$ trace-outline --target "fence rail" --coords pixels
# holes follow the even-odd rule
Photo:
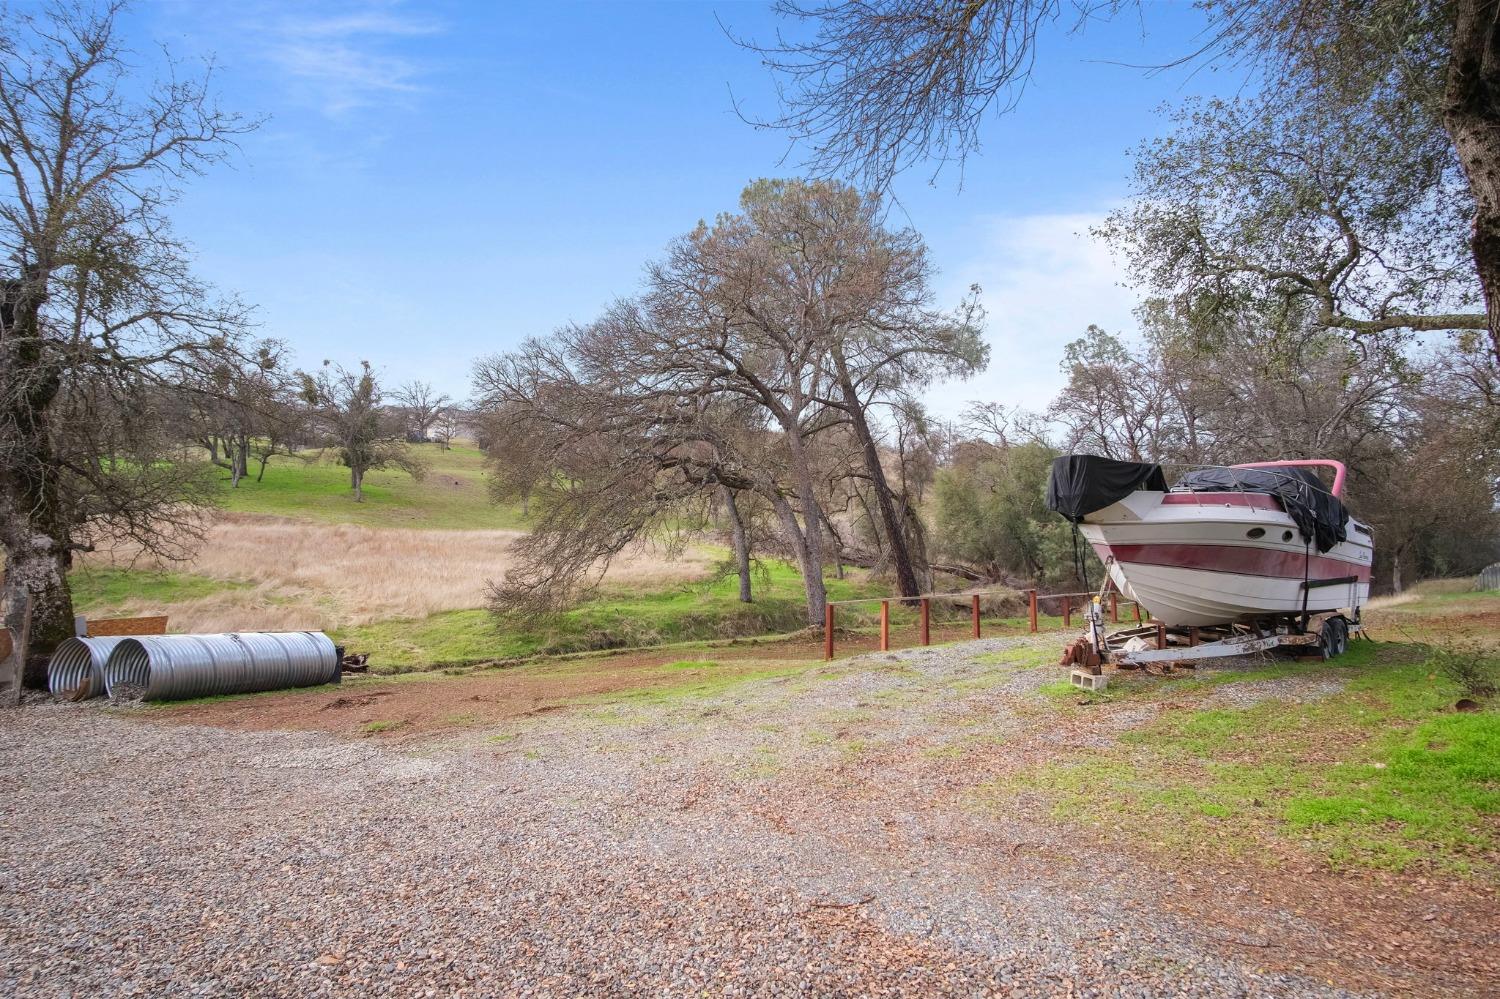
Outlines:
[[[981,598],[990,595],[1008,595],[1018,591],[1008,589],[925,594],[906,597],[899,596],[846,599],[826,602],[824,632],[824,661],[833,660],[835,651],[836,608],[864,604],[879,604],[879,651],[890,650],[890,605],[916,603],[918,607],[918,627],[921,646],[931,645],[931,605],[933,600],[955,603],[969,597],[972,639],[982,638]],[[1044,600],[1057,600],[1061,602],[1062,628],[1071,628],[1074,599],[1081,599],[1080,609],[1095,597],[1095,592],[1056,593],[1042,594],[1035,589],[1023,591],[1028,597],[1028,632],[1039,632],[1039,603]],[[1129,604],[1136,624],[1144,620],[1139,602],[1120,599],[1119,591],[1111,589],[1108,594],[1110,623],[1119,623],[1121,602]]]

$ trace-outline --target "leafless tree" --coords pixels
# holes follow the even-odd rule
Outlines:
[[[1165,460],[1174,450],[1166,438],[1178,428],[1150,364],[1132,355],[1120,340],[1097,327],[1090,327],[1086,336],[1065,346],[1062,369],[1068,376],[1067,386],[1049,409],[1049,415],[1062,427],[1062,449],[1071,452],[1093,453],[1124,460]]]
[[[451,450],[452,444],[461,431],[463,412],[458,408],[458,404],[450,403],[444,405],[437,413],[432,428],[432,434],[443,450]]]
[[[1500,170],[1500,59],[1493,55],[1500,32],[1500,6],[1489,0],[1209,0],[1202,5],[1211,22],[1199,45],[1176,62],[1242,67],[1262,74],[1274,108],[1291,118],[1341,110],[1347,133],[1337,153],[1361,171],[1394,159],[1377,176],[1412,167],[1420,174],[1436,136],[1460,166],[1469,188],[1461,202],[1472,218],[1468,250],[1486,303],[1483,325],[1500,360]],[[958,163],[977,149],[984,120],[1014,107],[1032,73],[1042,28],[1067,19],[1076,27],[1142,5],[1110,0],[832,0],[820,3],[780,0],[775,9],[799,28],[768,43],[745,42],[776,74],[780,84],[780,116],[756,123],[781,130],[809,148],[808,165],[818,173],[859,177],[867,188],[882,192],[897,173],[919,162]],[[1473,321],[1466,310],[1415,311],[1391,300],[1383,316],[1338,310],[1345,270],[1337,250],[1322,270],[1296,269],[1290,278],[1331,308],[1325,316],[1358,333],[1365,322],[1419,329],[1464,327]],[[1402,112],[1408,116],[1399,141],[1380,122]],[[1241,262],[1265,270],[1267,279],[1280,280],[1276,261],[1251,258]],[[1379,253],[1362,232],[1363,259]],[[1374,127],[1348,129],[1349,121],[1362,118]],[[1350,143],[1371,143],[1350,158]]]
[[[187,510],[210,495],[199,471],[186,463],[162,460],[174,437],[163,425],[156,388],[175,381],[177,372],[234,350],[246,323],[241,307],[220,301],[190,274],[187,251],[173,238],[163,213],[181,180],[223,157],[235,138],[255,124],[215,106],[208,89],[209,77],[172,66],[154,82],[133,75],[116,38],[117,3],[94,9],[59,2],[39,10],[8,7],[0,12],[0,232],[5,270],[0,326],[0,538],[7,559],[5,583],[12,612],[29,598],[33,657],[72,634],[73,610],[66,575],[73,553],[90,546],[100,533],[124,533],[157,554],[178,554],[193,525]]]
[[[447,395],[437,392],[430,383],[419,380],[412,380],[401,385],[393,394],[394,402],[403,408],[409,421],[409,439],[426,442],[430,433],[452,401]]]
[[[787,438],[802,510],[815,509],[816,482],[803,438],[845,421],[852,432],[890,550],[900,592],[915,595],[926,569],[912,558],[912,530],[885,473],[875,421],[877,408],[895,406],[935,378],[967,375],[987,363],[977,293],[950,314],[934,309],[929,283],[931,274],[922,239],[910,230],[889,230],[880,223],[880,201],[831,182],[763,181],[748,187],[742,198],[742,214],[680,241],[665,264],[653,269],[651,301],[677,314],[663,324],[709,332],[696,346],[702,363],[724,365],[723,354],[743,350],[748,356],[777,358],[777,366],[766,375],[740,365],[741,391],[772,415]],[[821,540],[808,533],[809,558],[821,559]]]
[[[317,375],[302,373],[302,397],[312,410],[314,423],[326,444],[334,448],[339,462],[348,468],[355,501],[362,502],[364,477],[368,471],[395,467],[420,480],[427,467],[412,451],[401,432],[399,417],[383,407],[379,386],[369,361],[364,361],[356,372],[326,362]]]
[[[487,480],[491,500],[496,503],[520,502],[522,517],[530,517],[532,497],[557,474],[556,457],[530,435],[529,428],[534,417],[527,413],[532,396],[526,394],[531,387],[511,383],[493,357],[476,364],[475,382],[486,394],[477,409],[477,444],[484,455],[490,474]],[[528,402],[514,402],[516,395]]]
[[[287,363],[285,345],[278,341],[263,340],[247,346],[241,354],[223,357],[194,371],[186,372],[178,391],[185,424],[191,427],[194,440],[207,452],[211,463],[228,471],[232,489],[249,473],[251,459],[258,462],[257,482],[263,480],[266,466],[277,455],[291,455],[306,422],[306,411],[297,398],[297,380]]]
[[[581,567],[612,555],[675,504],[706,490],[754,491],[780,524],[783,543],[801,569],[810,624],[821,625],[827,596],[823,578],[830,543],[836,556],[844,541],[825,507],[831,484],[855,472],[869,481],[890,550],[899,553],[901,587],[917,592],[910,539],[921,539],[914,512],[886,477],[874,412],[936,376],[970,371],[985,361],[974,301],[950,315],[931,306],[925,255],[917,236],[880,227],[878,204],[839,183],[762,180],[745,189],[738,214],[725,214],[672,243],[664,259],[651,266],[640,297],[620,302],[597,321],[480,365],[478,386],[488,408],[529,434],[529,445],[565,465],[542,476],[540,463],[516,462],[523,481],[546,483],[544,520],[560,537],[549,542],[541,525],[526,543],[540,564],[503,595],[523,605],[543,591],[569,593]],[[596,515],[610,530],[581,530]],[[609,485],[608,504],[594,493]]]
[[[780,77],[781,115],[755,124],[786,131],[793,140],[811,146],[807,167],[815,174],[856,177],[868,190],[883,192],[897,173],[925,160],[935,162],[934,175],[945,163],[958,163],[979,148],[981,127],[987,116],[1014,109],[1032,72],[1038,32],[1070,13],[1081,23],[1093,13],[1112,13],[1120,4],[1114,0],[833,0],[811,3],[777,0],[775,11],[795,27],[772,43],[740,40]]]
[[[533,529],[512,548],[520,564],[494,585],[495,607],[503,613],[546,614],[568,605],[597,583],[609,561],[630,545],[656,537],[692,503],[728,490],[775,488],[765,455],[754,453],[762,435],[747,431],[730,405],[715,403],[702,384],[682,372],[664,373],[635,348],[645,338],[645,314],[632,303],[621,303],[594,324],[565,327],[547,341],[531,340],[515,351],[481,360],[475,370],[476,403],[483,416],[482,442],[492,470],[492,489],[498,499],[525,498],[532,500]]]

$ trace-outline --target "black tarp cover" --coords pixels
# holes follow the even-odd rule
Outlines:
[[[1159,464],[1115,460],[1091,455],[1064,455],[1053,460],[1045,503],[1049,508],[1077,524],[1086,515],[1111,505],[1138,489],[1144,489],[1166,492],[1167,486]]]
[[[1188,472],[1175,484],[1174,489],[1198,492],[1249,492],[1276,496],[1297,525],[1305,541],[1312,540],[1320,553],[1345,540],[1349,515],[1341,501],[1329,492],[1315,472],[1305,467],[1287,466],[1276,468],[1207,468]]]

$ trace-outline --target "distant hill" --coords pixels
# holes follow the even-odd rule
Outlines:
[[[269,466],[262,481],[256,482],[253,473],[232,490],[226,483],[223,493],[225,509],[235,512],[368,526],[441,529],[523,529],[525,525],[518,506],[498,506],[489,502],[487,476],[480,451],[468,442],[455,442],[449,451],[434,443],[412,445],[429,467],[421,482],[400,471],[371,471],[365,478],[363,503],[355,503],[349,484],[349,471],[335,462],[332,452],[306,452],[302,458],[277,457]]]

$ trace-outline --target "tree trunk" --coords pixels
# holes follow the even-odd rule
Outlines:
[[[234,484],[237,489],[239,479],[248,475],[249,459],[249,440],[247,435],[242,435],[237,442],[237,449],[236,462],[238,469],[238,476]]]
[[[906,526],[906,537],[913,570],[917,575],[919,593],[933,590],[933,571],[929,560],[926,542],[925,529],[915,509],[903,499],[899,513]]]
[[[814,481],[799,429],[794,422],[785,427],[801,513],[801,536],[806,562],[803,568],[804,586],[807,596],[807,611],[809,624],[816,627],[822,625],[826,606],[826,589],[823,577],[824,562],[819,521],[819,505],[816,500]],[[796,519],[790,507],[777,493],[781,503],[792,517],[792,526],[796,527]]]
[[[730,524],[735,561],[739,580],[739,602],[752,603],[752,591],[750,570],[748,537],[744,524],[737,507],[733,491],[727,487],[720,486],[721,496]]]
[[[351,467],[351,483],[354,494],[354,498],[356,502],[362,502],[362,488],[363,470],[357,468]]]
[[[22,602],[16,598],[22,594],[30,598],[29,646],[24,650],[22,683],[29,689],[46,689],[46,661],[58,644],[74,635],[74,612],[67,580],[65,560],[50,551],[33,551],[29,553],[9,553],[6,566],[7,606],[19,608]],[[43,543],[51,547],[50,540],[42,538]]]
[[[1491,0],[1458,0],[1444,100],[1444,120],[1473,193],[1475,206],[1471,246],[1477,273],[1485,296],[1488,328],[1493,354],[1500,362],[1500,5]]]
[[[820,508],[819,513],[821,522],[826,529],[833,546],[833,554],[835,562],[835,577],[840,580],[845,579],[844,558],[843,552],[845,548],[842,539],[836,530],[832,521],[826,512]]]
[[[8,486],[15,480],[8,478],[1,487],[7,495],[0,496],[0,540],[5,552],[4,580],[7,614],[6,627],[20,629],[22,611],[29,606],[28,648],[20,649],[16,659],[21,665],[24,686],[36,689],[46,688],[45,661],[60,642],[74,635],[74,612],[67,580],[68,552],[41,524],[48,523],[55,529],[56,506],[41,510],[18,502]],[[41,485],[40,495],[55,497],[55,490],[44,481]]]
[[[7,607],[18,607],[23,589],[30,604],[29,642],[24,661],[24,683],[45,688],[45,660],[60,642],[73,636],[74,613],[66,574],[70,564],[69,529],[61,506],[56,462],[51,448],[50,408],[61,388],[61,374],[49,358],[42,339],[39,312],[47,284],[46,270],[30,267],[22,280],[7,286],[4,321],[8,369],[1,374],[7,406],[0,418],[9,423],[20,454],[0,470],[0,547],[4,547]]]
[[[856,439],[860,444],[866,471],[873,484],[882,524],[887,535],[898,589],[902,596],[915,596],[922,593],[917,573],[914,567],[902,522],[896,510],[892,492],[885,475],[876,444],[866,419],[863,402],[859,398],[842,353],[836,351],[834,355],[837,373],[845,410],[849,414]]]
[[[271,456],[271,452],[269,449],[259,457],[259,468],[256,480],[258,483],[262,482],[268,462]]]
[[[823,584],[820,562],[816,561],[811,553],[807,535],[798,523],[796,513],[784,497],[772,489],[772,495],[768,496],[782,524],[787,543],[793,548],[804,583],[809,624],[816,627],[822,625],[826,608],[826,591]]]
[[[1393,594],[1400,595],[1403,591],[1403,585],[1401,565],[1401,554],[1402,548],[1399,547],[1394,550],[1392,559],[1391,570],[1391,582]]]

